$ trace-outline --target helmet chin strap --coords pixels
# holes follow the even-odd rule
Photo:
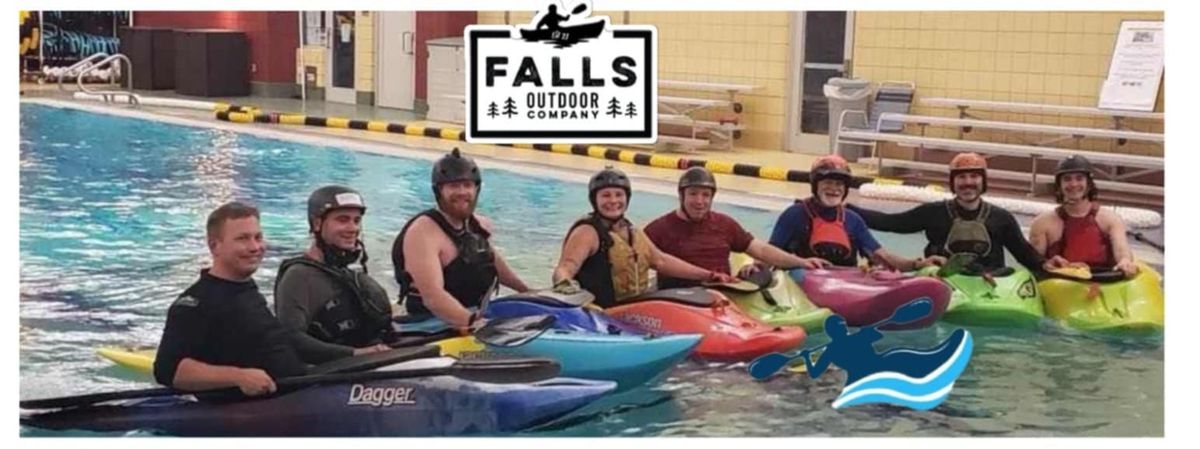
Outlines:
[[[366,264],[368,258],[365,249],[365,244],[360,240],[355,240],[355,250],[347,250],[339,248],[324,241],[318,232],[316,239],[316,243],[322,254],[323,259],[326,264],[336,268],[344,268],[356,262],[360,262],[365,273],[367,269]]]

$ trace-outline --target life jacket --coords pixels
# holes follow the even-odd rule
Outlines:
[[[283,279],[284,273],[296,265],[304,265],[318,270],[328,275],[332,282],[341,285],[345,289],[335,291],[351,293],[347,295],[339,295],[330,299],[308,325],[307,333],[323,341],[336,344],[359,347],[377,343],[381,337],[381,333],[390,328],[392,314],[391,307],[386,296],[375,293],[384,291],[381,286],[373,290],[365,287],[367,283],[376,283],[365,273],[345,268],[335,268],[313,260],[305,256],[301,256],[284,260],[281,264],[276,277],[276,289],[278,289],[278,280]]]
[[[976,254],[981,257],[986,256],[991,250],[992,246],[991,237],[986,225],[986,221],[991,211],[991,205],[983,201],[977,216],[972,220],[963,218],[958,212],[958,208],[953,200],[947,200],[945,204],[952,220],[952,224],[947,236],[944,248],[948,255],[964,253]]]
[[[857,252],[845,228],[845,208],[839,205],[836,209],[835,218],[831,221],[824,218],[818,213],[820,207],[813,198],[806,200],[797,200],[796,203],[802,204],[810,221],[809,233],[798,236],[788,245],[790,251],[802,257],[820,257],[836,265],[853,267],[858,263]]]
[[[433,314],[423,303],[423,298],[413,282],[411,275],[404,268],[403,240],[409,227],[420,217],[425,216],[433,220],[438,226],[451,240],[457,251],[457,256],[448,264],[442,268],[444,289],[466,308],[479,307],[486,295],[497,287],[498,274],[495,264],[494,254],[489,241],[490,235],[473,216],[468,218],[463,229],[454,229],[442,214],[435,209],[429,209],[413,217],[404,227],[393,244],[392,256],[396,279],[400,287],[400,295],[410,316],[429,315]]]
[[[1108,236],[1102,231],[1096,218],[1100,206],[1093,203],[1088,213],[1082,217],[1071,217],[1061,205],[1056,209],[1056,213],[1063,222],[1062,236],[1057,242],[1050,246],[1048,253],[1049,257],[1061,256],[1071,262],[1081,262],[1093,267],[1102,267],[1108,269],[1115,265],[1111,243]]]
[[[584,261],[575,277],[581,287],[594,295],[596,304],[601,307],[610,307],[616,305],[620,300],[640,294],[649,289],[650,252],[649,239],[642,231],[631,226],[629,243],[614,231],[597,215],[593,213],[575,222],[569,230],[568,235],[577,227],[585,225],[593,226],[599,238],[599,249]]]

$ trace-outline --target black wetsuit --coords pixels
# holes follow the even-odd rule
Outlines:
[[[273,378],[290,377],[304,374],[307,368],[291,344],[288,334],[272,314],[253,280],[237,282],[214,277],[205,269],[198,280],[176,299],[167,312],[167,321],[154,363],[154,376],[161,385],[172,385],[179,362],[186,357],[208,364],[262,369]]]
[[[846,205],[859,214],[871,229],[888,232],[901,233],[912,233],[924,231],[928,242],[924,251],[925,256],[937,255],[947,257],[951,256],[945,246],[953,221],[946,202],[938,201],[923,204],[904,212],[893,214],[884,213],[851,205]],[[1005,266],[1004,249],[1008,249],[1020,264],[1034,272],[1041,270],[1044,259],[1029,243],[1024,236],[1018,223],[1011,213],[993,205],[985,221],[985,225],[992,243],[989,252],[978,259],[977,263],[987,270],[997,270]],[[980,209],[969,211],[955,203],[951,206],[955,208],[962,219],[972,219],[978,216]]]
[[[279,321],[291,334],[295,346],[305,361],[324,363],[353,355],[354,349],[385,342],[386,332],[390,330],[391,310],[386,291],[366,273],[345,267],[333,267],[301,256],[283,261],[278,273],[275,294],[275,310]]]

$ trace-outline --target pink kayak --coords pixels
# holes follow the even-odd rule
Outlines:
[[[824,307],[845,318],[848,325],[853,326],[871,325],[888,318],[899,307],[917,298],[928,297],[933,303],[933,312],[923,319],[901,325],[888,325],[881,328],[886,330],[923,328],[933,324],[945,311],[949,303],[951,291],[945,283],[936,278],[910,275],[888,271],[864,272],[858,268],[837,268],[815,270],[792,270],[792,276],[800,285],[812,303],[819,307]]]

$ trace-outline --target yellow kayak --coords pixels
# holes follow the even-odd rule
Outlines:
[[[1118,334],[1124,335],[1129,334],[1160,333],[1164,325],[1164,297],[1161,275],[1145,263],[1137,262],[1141,272],[1134,278],[1110,283],[1059,278],[1051,278],[1039,282],[1038,287],[1043,297],[1046,315],[1059,321],[1068,327],[1085,331]]]
[[[137,348],[115,347],[102,347],[97,350],[98,355],[114,362],[118,365],[145,374],[152,374],[156,352],[156,348]]]

